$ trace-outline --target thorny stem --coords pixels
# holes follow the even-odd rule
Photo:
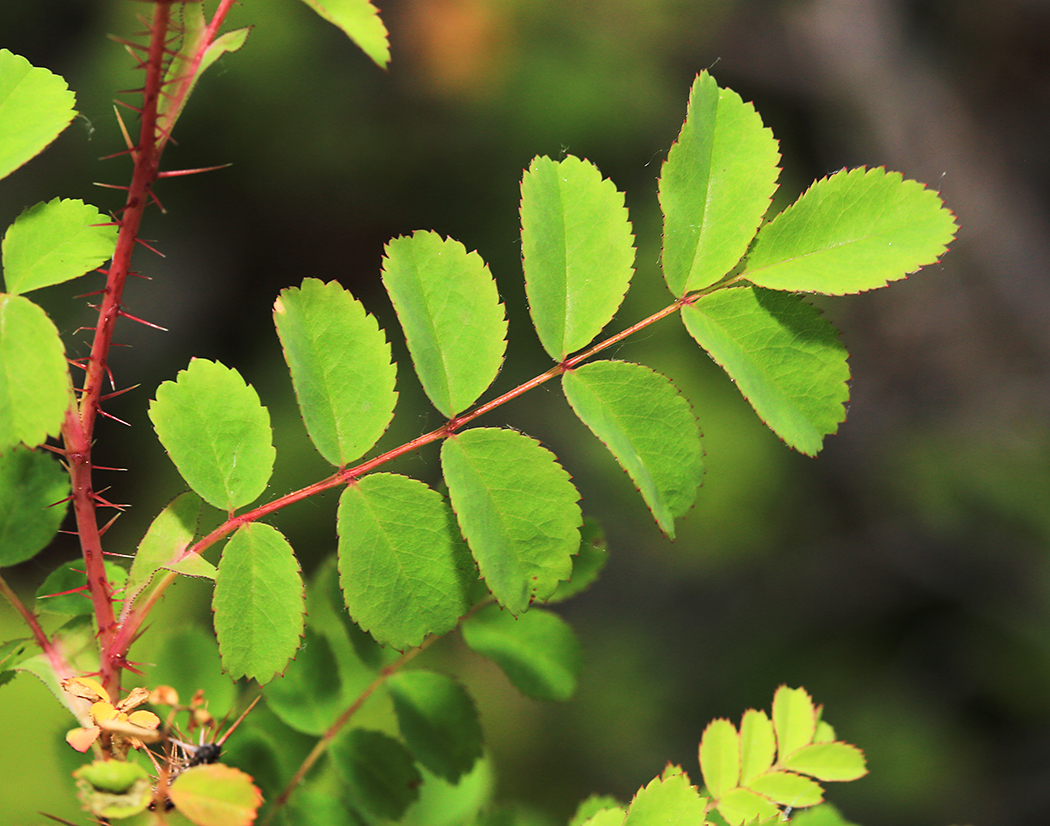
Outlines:
[[[43,631],[34,613],[25,607],[18,596],[4,579],[0,575],[0,592],[20,615],[31,631],[35,640],[40,646],[50,662],[57,679],[60,681],[72,675],[70,668],[63,655]]]

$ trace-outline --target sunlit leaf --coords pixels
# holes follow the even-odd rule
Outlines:
[[[814,805],[823,801],[823,790],[821,786],[809,778],[788,771],[774,771],[761,774],[748,785],[749,789],[767,797],[782,805],[802,808]]]
[[[523,264],[530,312],[543,348],[557,362],[591,342],[613,317],[623,299],[632,276],[634,257],[633,238],[623,195],[593,164],[570,155],[557,162],[545,157],[535,157],[523,178],[521,211]]]
[[[22,448],[16,448],[0,452],[0,567],[14,565],[32,558],[50,543],[57,533],[68,508],[64,500],[70,493],[69,476],[50,453]]]
[[[708,72],[700,73],[692,86],[686,119],[660,173],[659,196],[664,218],[663,270],[666,283],[676,298],[713,284],[732,269],[743,256],[769,206],[779,172],[777,143],[750,103],[746,103],[732,90],[720,89]]]
[[[225,547],[219,564],[212,606],[223,666],[233,680],[245,676],[264,684],[283,669],[298,647],[304,624],[304,592],[298,564],[288,541],[274,528],[259,521],[241,526]]]
[[[148,584],[156,572],[172,563],[176,557],[190,545],[196,535],[203,503],[199,496],[190,491],[179,496],[163,509],[153,521],[139,545],[130,569],[126,585],[126,598],[133,601]],[[214,567],[195,554],[195,558],[214,571]]]
[[[848,781],[857,779],[867,774],[866,762],[862,751],[851,744],[840,742],[820,742],[800,748],[781,761],[785,768],[812,776],[823,781]]]
[[[442,674],[426,670],[403,670],[388,679],[387,687],[394,704],[400,730],[409,749],[420,763],[432,772],[454,784],[471,769],[482,753],[482,732],[476,707],[468,692],[458,682]]]
[[[740,781],[742,786],[749,786],[751,781],[758,775],[768,770],[773,764],[776,753],[776,739],[772,723],[764,711],[750,709],[743,715],[740,731],[741,753],[741,761]]]
[[[579,525],[583,522],[577,502],[579,496],[566,473],[556,462],[554,456],[537,442],[515,431],[476,427],[445,440],[441,453],[442,468],[457,518],[486,583],[497,599],[515,615],[525,610],[533,600],[543,601],[554,593],[559,581],[570,578],[572,568],[571,557],[579,550]]]
[[[729,791],[717,801],[717,810],[730,826],[743,826],[757,820],[762,823],[771,818],[779,818],[780,811],[778,807],[767,798],[743,788],[737,788]]]
[[[714,799],[721,798],[726,792],[739,785],[740,775],[740,743],[738,731],[729,720],[717,719],[708,724],[703,734],[699,750],[699,760],[706,787]]]
[[[696,826],[705,822],[706,799],[700,796],[688,776],[677,766],[667,768],[661,777],[656,778],[636,794],[630,805],[623,826]]]
[[[698,427],[689,404],[668,379],[644,366],[620,361],[597,361],[565,373],[562,380],[566,397],[576,414],[606,446],[635,483],[662,530],[674,538],[674,518],[684,515],[692,506],[703,475],[703,451]]]
[[[250,826],[255,820],[257,812],[262,803],[262,793],[253,783],[251,777],[238,769],[221,763],[195,766],[180,773],[168,790],[168,795],[177,810],[197,826]]]
[[[320,454],[331,464],[340,467],[358,458],[375,444],[391,421],[397,397],[394,389],[396,370],[391,361],[390,346],[374,317],[367,314],[362,304],[336,282],[327,283],[307,277],[300,287],[283,290],[274,305],[274,320],[290,370],[297,399],[310,437]]]
[[[449,418],[469,407],[490,385],[499,371],[506,347],[507,320],[493,279],[486,264],[476,252],[468,253],[462,244],[434,233],[419,231],[410,236],[392,239],[386,246],[382,278],[401,323],[417,374],[428,396],[437,409]]]
[[[14,54],[6,49],[0,49],[0,178],[4,177],[42,151],[69,125],[76,113],[74,109],[75,98],[63,78],[43,68],[34,67],[23,57]]]
[[[938,193],[893,171],[857,168],[817,181],[792,205],[762,228],[749,255],[743,274],[751,283],[772,289],[833,294],[853,293],[881,287],[939,259],[958,230],[952,214],[944,207]]]
[[[772,711],[772,719],[776,734],[780,759],[785,760],[801,748],[812,743],[816,729],[817,713],[810,695],[802,688],[792,689],[782,685],[775,692]]]
[[[194,358],[186,369],[179,372],[175,382],[168,381],[161,384],[149,409],[149,414],[161,442],[186,483],[207,502],[220,509],[231,512],[255,500],[264,490],[272,472],[275,453],[269,415],[255,391],[236,371],[216,362]]]
[[[73,400],[63,345],[55,326],[40,307],[22,296],[0,294],[0,453],[20,443],[32,447],[43,443],[48,436],[58,435],[65,412]]]
[[[332,742],[330,753],[334,765],[347,784],[354,803],[374,815],[397,820],[418,796],[422,778],[410,754],[401,742],[381,732],[357,728]]]
[[[384,69],[390,61],[388,33],[379,15],[379,10],[368,0],[302,0],[323,18],[339,28],[379,66]]]
[[[689,333],[730,376],[761,418],[790,446],[807,455],[816,455],[826,435],[834,433],[845,417],[849,374],[846,351],[834,327],[822,317],[819,311],[797,296],[754,288],[735,288],[718,291],[682,308],[682,318]]]
[[[535,608],[517,617],[493,605],[478,612],[463,623],[462,632],[467,645],[477,653],[495,661],[519,691],[536,699],[564,702],[574,694],[578,675],[582,665],[582,650],[579,642],[569,625],[556,614]]]
[[[380,642],[401,650],[420,644],[427,634],[448,632],[469,608],[469,592],[478,577],[468,551],[460,537],[448,504],[440,495],[422,483],[403,476],[383,473],[368,475],[345,490],[340,499],[338,517],[340,582],[351,617]]]

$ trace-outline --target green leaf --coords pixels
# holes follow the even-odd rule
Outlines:
[[[633,237],[623,195],[593,164],[570,155],[557,163],[546,157],[534,158],[522,180],[521,214],[523,262],[530,313],[544,349],[557,363],[589,343],[611,320],[625,296],[633,271],[634,254]]]
[[[793,826],[858,826],[858,824],[845,820],[836,807],[829,803],[824,803],[816,807],[794,814],[791,821]]]
[[[755,777],[771,768],[776,755],[776,742],[774,729],[771,721],[764,711],[750,709],[743,715],[740,732],[741,750],[741,785],[748,786]]]
[[[568,826],[584,826],[585,822],[589,826],[621,826],[626,815],[626,809],[617,799],[610,796],[592,795],[579,804]]]
[[[772,711],[772,720],[776,732],[779,754],[781,761],[788,758],[801,748],[812,743],[815,735],[817,718],[817,713],[810,696],[803,688],[791,689],[783,685],[775,692]]]
[[[0,178],[6,176],[45,149],[71,122],[76,113],[74,109],[75,98],[63,78],[45,69],[34,67],[23,57],[14,54],[6,49],[0,49]]]
[[[48,202],[42,202],[24,210],[6,232],[2,245],[5,283],[9,292],[18,294],[75,279],[100,266],[113,256],[119,228],[110,225],[111,219],[103,215],[93,206],[78,200],[56,198]]]
[[[219,763],[195,766],[180,772],[167,792],[177,811],[198,826],[249,826],[255,821],[257,812],[263,801],[262,793],[252,782],[252,778],[238,769]]]
[[[37,647],[35,641],[31,638],[27,637],[8,641],[0,644],[0,687],[7,684],[16,676],[18,667],[25,661],[33,656],[33,650]]]
[[[290,288],[282,291],[274,306],[274,320],[290,370],[296,395],[310,438],[323,457],[333,465],[341,467],[361,456],[376,443],[391,421],[397,397],[394,387],[397,370],[391,362],[390,346],[374,317],[367,315],[362,304],[336,282],[327,283],[307,277],[300,288]]]
[[[86,589],[87,580],[84,560],[79,558],[72,561],[63,563],[53,570],[38,588],[36,598],[38,611],[71,616],[86,616],[92,613],[92,604]],[[104,566],[108,580],[115,591],[122,591],[127,573],[126,569],[112,562],[104,561]],[[115,607],[119,612],[119,602]]]
[[[939,259],[958,230],[952,214],[945,208],[938,194],[917,182],[903,179],[901,173],[860,168],[837,173],[813,184],[807,192],[760,231],[747,260],[743,276],[756,285],[779,290],[843,294],[879,288]]]
[[[340,582],[351,617],[380,642],[401,650],[419,645],[429,633],[442,634],[452,629],[470,606],[469,592],[478,577],[468,551],[460,538],[446,500],[418,480],[392,474],[380,473],[367,476],[343,490],[337,516]]]
[[[233,680],[245,676],[264,684],[284,668],[297,649],[303,631],[304,593],[298,565],[291,547],[281,533],[269,525],[256,522],[242,525],[226,545],[219,564],[212,606],[223,666]]]
[[[716,719],[708,724],[703,734],[699,750],[699,760],[706,787],[713,798],[719,799],[728,791],[739,785],[741,767],[739,734],[731,722],[725,719]]]
[[[782,805],[802,808],[818,804],[823,801],[823,788],[809,778],[791,772],[781,771],[772,771],[759,776],[747,787],[753,791],[769,798]]]
[[[533,600],[543,601],[553,594],[561,580],[570,578],[572,567],[571,556],[579,551],[581,515],[577,502],[579,496],[567,473],[557,464],[554,456],[537,442],[515,431],[478,427],[446,439],[441,450],[442,467],[452,503],[463,532],[489,588],[503,606],[515,614],[525,611]]]
[[[819,311],[797,296],[752,288],[733,288],[712,293],[681,309],[687,331],[733,379],[760,417],[789,445],[808,456],[817,454],[826,435],[834,433],[845,417],[845,403],[848,399],[848,355],[834,327],[822,317]]]
[[[40,307],[22,296],[0,294],[0,453],[21,443],[31,447],[43,443],[48,436],[58,435],[66,411],[73,400],[63,345],[55,326]]]
[[[574,694],[578,675],[582,665],[582,648],[570,626],[556,614],[535,608],[517,617],[493,605],[478,612],[463,623],[462,631],[465,642],[473,651],[496,662],[519,691],[532,698],[551,701],[566,701]]]
[[[573,560],[571,579],[560,582],[558,588],[548,601],[548,604],[564,601],[587,589],[596,580],[608,559],[608,549],[604,532],[598,521],[586,516],[581,531],[581,540],[579,553]]]
[[[719,88],[708,72],[701,72],[692,85],[685,123],[663,166],[659,182],[659,198],[664,216],[664,240],[662,260],[665,281],[675,297],[712,285],[733,268],[745,253],[770,203],[779,173],[777,143],[754,109],[731,90]]]
[[[635,483],[662,530],[674,538],[674,519],[683,515],[692,507],[703,475],[703,451],[698,427],[689,404],[667,378],[641,365],[617,361],[597,361],[565,373],[562,380],[566,398],[576,414],[606,446]]]
[[[209,711],[215,718],[221,718],[230,712],[236,699],[236,684],[223,672],[214,633],[191,620],[158,629],[155,625],[150,634],[159,634],[160,640],[151,652],[154,665],[148,670],[149,686],[168,685],[176,689],[182,701],[186,704],[199,689],[207,701]]]
[[[112,818],[125,818],[146,810],[151,798],[151,782],[146,770],[137,764],[115,760],[100,760],[77,768],[72,774],[77,782],[78,796],[86,810],[97,817]]]
[[[415,765],[412,756],[399,741],[381,732],[357,728],[333,742],[329,752],[335,766],[348,785],[352,802],[373,815],[398,820],[418,795],[422,777]]]
[[[483,758],[475,762],[473,770],[453,785],[421,767],[423,782],[418,800],[411,805],[399,822],[405,826],[481,826],[480,813],[490,805],[495,789],[495,773],[489,759]],[[330,822],[318,826],[331,826]]]
[[[636,794],[630,805],[623,826],[697,826],[704,823],[707,800],[699,795],[686,774],[678,767],[669,767],[661,777],[656,778]]]
[[[65,500],[70,491],[69,476],[51,454],[19,447],[0,452],[0,567],[14,565],[32,558],[50,543],[56,534],[68,509]]]
[[[271,476],[275,454],[269,416],[255,392],[236,371],[216,362],[194,358],[174,381],[161,383],[148,411],[159,438],[182,477],[206,502],[230,513],[254,501],[264,490]]]
[[[802,747],[781,761],[784,768],[810,775],[822,781],[849,781],[857,779],[867,774],[866,762],[862,751],[851,744],[840,742],[822,742]]]
[[[418,231],[411,236],[396,238],[387,243],[382,277],[403,329],[416,371],[427,395],[440,412],[450,418],[473,404],[494,380],[502,364],[506,346],[507,320],[493,279],[486,264],[476,252],[468,253],[463,245],[432,232]]]
[[[766,798],[743,788],[737,788],[729,791],[722,798],[717,801],[717,810],[730,826],[743,826],[743,824],[750,824],[757,819],[761,822],[778,817],[780,811],[776,805]]]
[[[380,67],[385,68],[390,60],[388,33],[379,15],[378,9],[368,0],[302,0],[309,6],[315,10],[320,16],[340,29]]]
[[[156,572],[171,565],[180,554],[191,545],[196,535],[203,503],[196,494],[188,492],[179,496],[161,511],[151,524],[139,545],[130,569],[126,585],[126,598],[129,604],[145,589]],[[201,569],[211,574],[210,578],[215,579],[214,566],[195,554],[192,558],[208,567]]]
[[[400,731],[414,757],[430,771],[454,784],[470,771],[482,753],[482,732],[476,707],[468,692],[458,682],[440,673],[424,670],[407,670],[393,675],[387,682],[387,687],[394,704]]]

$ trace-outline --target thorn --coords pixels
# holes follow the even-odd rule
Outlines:
[[[65,591],[46,595],[42,595],[37,599],[43,599],[87,591],[88,587],[86,583],[85,585]]]
[[[118,157],[129,154],[133,155],[137,148],[135,149],[127,149],[108,155],[99,157],[99,160],[106,160]]]
[[[135,112],[141,116],[142,112],[141,108],[140,108],[119,100],[115,100],[115,104]],[[143,64],[144,67],[147,64]]]
[[[231,162],[219,165],[201,168],[169,171],[162,171],[157,174],[157,178],[168,178],[191,175],[218,170],[232,166]]]
[[[67,450],[56,446],[45,444],[40,444],[39,447],[57,454],[63,456],[67,455]]]
[[[130,191],[130,187],[128,186],[110,184],[96,181],[91,183],[96,186],[112,189],[119,190]]]
[[[127,504],[117,504],[111,503],[103,498],[99,493],[93,493],[92,497],[99,505],[116,509],[122,511],[131,506]]]
[[[125,46],[134,49],[138,49],[144,52],[148,53],[149,49],[146,45],[139,44],[116,35],[108,34],[106,38]]]
[[[47,506],[46,506],[45,510],[60,505],[67,503],[73,499],[73,494],[70,495]]]
[[[100,397],[99,401],[106,401],[112,398],[114,398],[139,387],[141,384],[135,384],[121,390],[104,395]],[[105,468],[111,470],[115,470],[115,468]],[[118,469],[122,471],[126,469]]]
[[[155,329],[167,332],[168,328],[152,323],[127,313],[123,309],[118,309],[117,315]]]
[[[96,295],[100,295],[105,294],[106,290],[104,289],[75,296],[76,299],[87,298]],[[79,328],[82,329],[95,329],[91,327],[87,327],[85,328]]]
[[[75,335],[80,332],[85,330],[92,331],[96,330],[98,327],[88,326],[83,326],[74,330],[73,335]]]
[[[149,281],[153,280],[151,276],[149,276],[133,271],[129,271],[129,275]]]
[[[105,417],[115,421],[129,427],[131,426],[129,423],[107,412],[100,407],[98,409],[99,414]]]
[[[148,243],[140,238],[136,238],[135,241],[161,257],[166,259],[166,256]]]
[[[96,224],[88,225],[90,227],[102,227],[115,226],[119,227],[123,224],[118,220],[113,221],[100,223]]]
[[[160,210],[163,214],[167,214],[167,211],[160,200],[152,190],[149,191],[149,196],[153,203],[155,203]]]
[[[127,149],[131,152],[134,158],[135,149],[134,146],[119,110],[115,104],[114,106],[114,112],[117,118],[121,132],[124,138]]]
[[[128,470],[127,468],[111,467],[102,466],[98,465],[92,465],[93,470],[105,471],[124,472]]]

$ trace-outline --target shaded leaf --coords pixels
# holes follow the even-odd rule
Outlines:
[[[77,782],[78,797],[86,810],[97,817],[114,818],[126,818],[145,810],[150,803],[152,790],[149,775],[140,765],[116,760],[99,760],[78,768],[72,773]]]
[[[68,509],[68,504],[63,501],[70,493],[69,476],[52,455],[23,448],[16,448],[0,452],[0,567],[14,565],[32,558],[50,543],[56,534]]]
[[[341,30],[379,66],[384,69],[390,61],[388,34],[377,9],[370,0],[302,0],[323,18]]]
[[[157,571],[168,566],[187,548],[191,545],[196,535],[203,503],[198,495],[188,492],[181,495],[168,504],[153,521],[139,545],[128,574],[126,586],[126,598],[130,605],[148,584]],[[212,569],[211,578],[214,578],[214,566],[195,554],[192,558]]]
[[[169,797],[179,812],[197,826],[250,826],[255,820],[257,812],[263,801],[262,794],[252,781],[251,777],[238,769],[219,763],[192,767],[181,772],[168,790]]]
[[[232,710],[236,697],[235,682],[223,672],[214,633],[194,622],[182,622],[173,627],[154,628],[153,633],[159,633],[160,639],[153,651],[154,664],[149,671],[150,686],[167,685],[175,688],[183,702],[187,702],[199,689],[207,701],[209,712],[219,720]]]
[[[535,608],[517,617],[493,605],[479,611],[463,623],[461,628],[465,642],[473,651],[496,662],[515,686],[525,695],[541,700],[565,701],[574,694],[582,660],[581,646],[570,626],[556,614]]]
[[[728,791],[739,785],[740,779],[740,742],[738,732],[731,722],[725,719],[716,719],[708,724],[703,734],[699,749],[699,760],[706,787],[713,798],[719,799]]]
[[[352,802],[373,815],[398,820],[408,807],[418,796],[422,778],[410,754],[401,742],[381,732],[357,728],[333,742],[330,752],[334,765],[349,787]]]
[[[693,505],[703,474],[703,451],[698,427],[689,404],[667,378],[641,365],[617,361],[596,361],[565,373],[562,379],[564,392],[575,413],[608,448],[635,483],[662,530],[674,538],[674,518],[684,515]]]
[[[345,489],[340,499],[338,517],[340,581],[347,607],[355,621],[378,641],[401,650],[419,645],[427,634],[448,632],[469,608],[469,591],[478,578],[468,551],[459,536],[451,511],[442,497],[422,483],[403,476],[381,473],[369,475]]]
[[[477,252],[468,253],[463,245],[432,232],[419,231],[410,236],[392,239],[386,246],[382,278],[401,323],[417,374],[430,400],[441,413],[450,418],[473,404],[494,380],[502,364],[506,346],[507,320],[489,269]]]
[[[534,158],[521,183],[522,200],[521,209],[523,263],[530,314],[544,349],[557,362],[591,342],[613,317],[625,296],[633,271],[634,254],[633,237],[623,194],[590,163],[570,155],[558,162],[546,157]]]
[[[662,260],[665,281],[675,297],[712,285],[732,269],[743,256],[769,206],[779,172],[777,143],[752,106],[731,90],[719,88],[708,72],[702,72],[693,82],[685,123],[663,166],[659,182],[659,198],[664,217],[664,240]]]
[[[76,113],[74,109],[75,98],[64,79],[43,68],[33,67],[25,58],[0,48],[0,179],[6,176],[45,149],[71,122]]]
[[[534,440],[514,431],[477,427],[446,439],[441,450],[442,469],[455,513],[483,577],[496,598],[515,615],[527,609],[532,600],[545,600],[553,594],[560,580],[568,579],[572,569],[571,556],[579,551],[579,526],[582,520],[577,501],[579,496],[567,473],[557,463],[554,456]]]
[[[58,435],[66,411],[73,399],[63,346],[56,328],[41,308],[22,296],[0,294],[0,453],[22,442],[30,448],[43,443],[48,436]]]
[[[799,297],[755,288],[736,288],[717,291],[683,307],[682,318],[689,333],[730,376],[764,422],[790,446],[807,455],[816,455],[826,435],[834,433],[845,417],[844,403],[848,400],[848,355],[834,327],[813,307]]]
[[[867,774],[866,762],[862,751],[851,744],[840,742],[820,742],[800,748],[781,761],[785,768],[812,776],[823,781],[849,781],[857,779]]]
[[[842,171],[815,183],[793,204],[760,230],[742,275],[756,285],[779,290],[840,294],[853,293],[881,287],[938,260],[954,237],[957,227],[951,213],[945,208],[938,194],[917,182],[903,179],[902,174],[879,169]]]
[[[476,761],[472,770],[454,785],[420,767],[423,780],[418,799],[411,805],[399,822],[404,826],[481,826],[480,813],[490,806],[496,785],[494,770],[489,759],[483,758]]]
[[[397,371],[391,361],[390,346],[374,317],[367,314],[362,304],[336,282],[327,283],[307,277],[300,288],[283,289],[274,306],[274,320],[290,370],[297,399],[309,435],[320,454],[333,465],[341,467],[361,456],[376,443],[391,421],[397,398],[394,388]]]
[[[149,414],[159,438],[179,472],[188,485],[208,503],[229,513],[254,501],[264,490],[271,476],[275,454],[268,411],[262,406],[256,393],[237,372],[217,362],[194,358],[186,369],[179,372],[175,382],[167,381],[158,386],[155,399],[150,405]]]
[[[242,525],[225,546],[219,565],[212,606],[223,667],[233,680],[245,676],[264,684],[283,669],[298,647],[304,624],[304,593],[298,565],[291,547],[281,533],[269,525],[257,522]]]
[[[429,670],[405,670],[394,675],[387,681],[387,687],[394,704],[400,730],[409,749],[420,763],[433,773],[454,784],[472,769],[476,760],[482,756],[482,732],[475,705],[466,689],[450,677]]]
[[[623,826],[694,826],[704,823],[707,800],[699,795],[686,774],[679,767],[669,767],[661,777],[656,778],[638,792],[630,804]]]
[[[561,581],[556,591],[548,600],[548,604],[564,601],[587,589],[597,578],[608,560],[608,549],[605,534],[600,524],[591,517],[585,517],[583,525],[580,530],[581,540],[579,554],[572,559],[572,573],[570,579]]]
[[[584,826],[585,822],[589,826],[621,826],[626,815],[626,808],[617,799],[610,796],[592,795],[580,803],[570,821],[568,826]]]
[[[42,202],[24,210],[6,232],[3,241],[4,280],[9,293],[22,293],[74,279],[100,266],[112,256],[115,249],[118,231],[117,226],[100,226],[111,223],[111,219],[101,214],[95,207],[80,200],[56,198],[48,202]]]
[[[86,589],[87,580],[85,564],[82,558],[58,565],[37,589],[36,606],[38,611],[74,616],[86,616],[93,613],[92,603]],[[119,592],[123,589],[127,572],[124,568],[107,560],[103,562],[107,577],[115,592]],[[120,611],[120,602],[115,603],[115,610]]]
[[[818,806],[797,813],[792,816],[792,826],[860,826],[850,821],[846,821],[836,807],[829,803],[824,803]]]

